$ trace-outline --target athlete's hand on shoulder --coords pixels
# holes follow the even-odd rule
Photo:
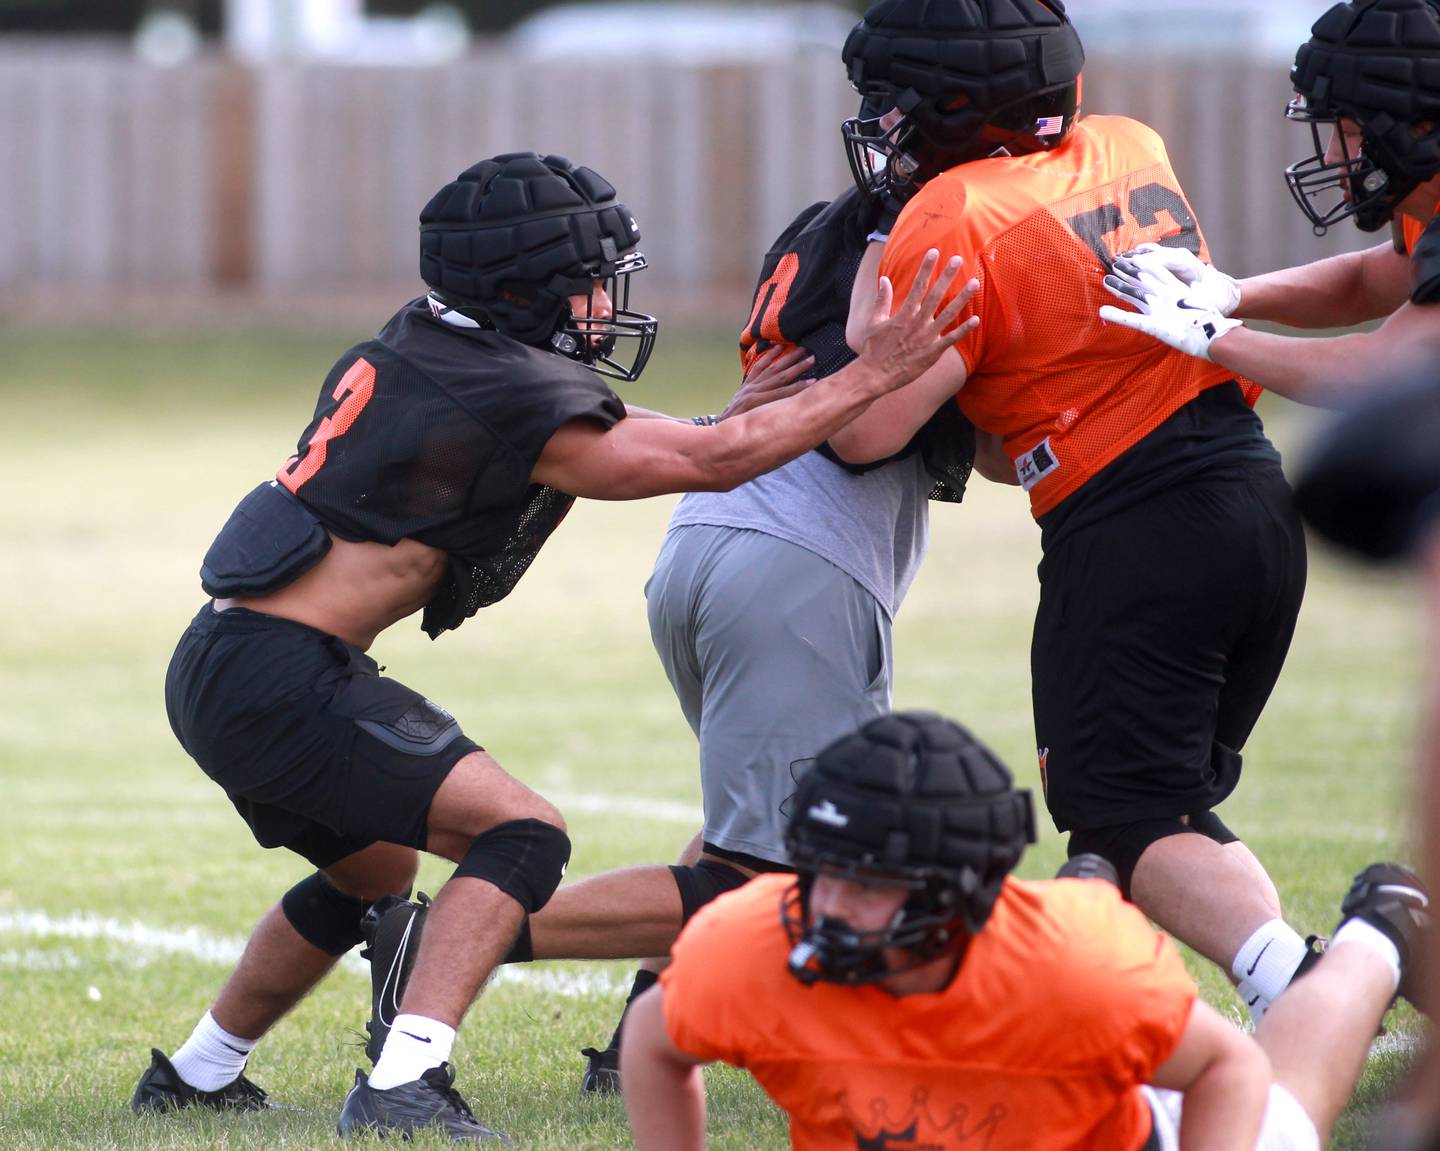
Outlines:
[[[1203,302],[1223,316],[1231,317],[1239,306],[1241,293],[1240,285],[1235,279],[1201,260],[1191,250],[1148,242],[1116,257],[1112,273],[1105,278],[1106,288],[1125,302],[1135,303],[1137,292],[1144,292],[1141,277],[1146,271],[1163,269],[1187,286],[1189,298],[1195,302]]]
[[[1112,273],[1104,278],[1105,287],[1115,296],[1139,310],[1131,312],[1109,305],[1100,307],[1099,315],[1102,320],[1136,330],[1194,357],[1210,361],[1210,345],[1215,339],[1242,325],[1240,321],[1228,318],[1158,259],[1146,260],[1142,265],[1136,258],[1128,261],[1123,276]]]
[[[974,315],[956,326],[956,320],[979,289],[979,282],[971,278],[947,303],[941,304],[962,270],[963,259],[952,256],[938,275],[934,273],[940,257],[937,249],[927,251],[903,301],[891,313],[893,290],[888,277],[881,277],[858,360],[882,375],[886,391],[898,388],[923,374],[945,351],[973,333],[980,323]]]
[[[717,422],[795,394],[813,382],[806,377],[814,366],[814,358],[805,347],[777,344],[768,349],[752,362],[735,394],[717,417]]]

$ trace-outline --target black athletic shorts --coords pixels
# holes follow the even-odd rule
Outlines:
[[[1047,804],[1058,830],[1089,829],[1201,813],[1220,803],[1239,782],[1240,752],[1278,679],[1294,630],[1306,583],[1306,545],[1290,491],[1278,466],[1269,465],[1196,476],[1064,535],[1039,564],[1041,594],[1032,643],[1032,689],[1037,741]]]
[[[217,613],[207,602],[180,639],[166,676],[166,704],[171,726],[182,746],[226,793],[263,847],[287,847],[322,869],[378,840],[424,849],[428,812],[435,793],[457,760],[478,749],[449,713],[393,679],[383,677],[375,661],[343,640],[295,622],[238,608]]]

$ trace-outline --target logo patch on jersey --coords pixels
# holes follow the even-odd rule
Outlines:
[[[832,801],[826,800],[819,804],[812,806],[807,812],[808,817],[816,822],[839,828],[845,828],[850,821],[849,817],[838,810]]]
[[[1033,135],[1040,137],[1045,137],[1059,135],[1064,131],[1064,116],[1048,116],[1037,119]]]
[[[895,1098],[873,1097],[863,1109],[844,1092],[839,1095],[838,1101],[853,1129],[857,1151],[953,1151],[972,1147],[979,1151],[991,1146],[1002,1127],[1008,1129],[1009,1108],[1003,1103],[993,1103],[984,1114],[965,1104],[954,1105],[946,1112],[931,1104],[929,1088],[917,1085],[913,1090],[908,1106]],[[897,1119],[894,1110],[900,1110],[902,1116]]]
[[[1041,444],[1021,455],[1015,461],[1015,468],[1018,481],[1024,490],[1028,491],[1049,474],[1059,469],[1060,463],[1052,448],[1051,438],[1047,437]]]

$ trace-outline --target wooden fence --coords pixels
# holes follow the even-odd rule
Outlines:
[[[518,60],[493,47],[444,69],[368,68],[283,63],[254,69],[213,57],[170,71],[145,66],[118,47],[11,40],[0,45],[0,292],[14,296],[39,290],[96,294],[240,287],[263,293],[402,290],[415,283],[417,211],[436,188],[475,159],[503,150],[535,148],[589,163],[617,185],[639,221],[653,269],[642,286],[645,305],[747,295],[762,251],[801,206],[842,189],[848,182],[837,126],[857,102],[829,55],[800,57],[783,69],[603,63],[583,70]],[[1310,146],[1307,134],[1282,119],[1288,86],[1283,65],[1243,59],[1098,59],[1086,69],[1086,109],[1135,116],[1160,130],[1221,266],[1245,275],[1374,242],[1347,226],[1318,241],[1288,197],[1281,169]]]

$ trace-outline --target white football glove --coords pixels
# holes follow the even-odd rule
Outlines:
[[[1234,278],[1205,263],[1187,249],[1171,247],[1154,243],[1145,243],[1115,258],[1112,273],[1105,279],[1106,287],[1125,302],[1134,304],[1136,297],[1134,292],[1141,273],[1148,270],[1165,269],[1190,288],[1188,295],[1192,303],[1202,303],[1223,316],[1232,316],[1240,304],[1241,287]]]
[[[1242,325],[1240,321],[1228,318],[1159,261],[1147,261],[1143,267],[1131,259],[1122,279],[1113,273],[1105,278],[1105,287],[1114,295],[1138,309],[1135,313],[1108,305],[1099,308],[1100,319],[1139,331],[1191,356],[1210,361],[1209,346],[1217,338]]]

